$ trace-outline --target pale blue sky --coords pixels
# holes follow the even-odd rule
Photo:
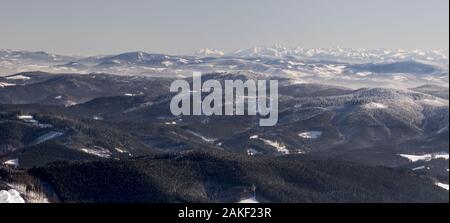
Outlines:
[[[0,0],[0,48],[31,50],[42,50],[55,53],[72,54],[105,54],[139,50],[158,53],[183,54],[190,54],[198,49],[206,47],[228,51],[260,45],[280,44],[289,46],[318,47],[338,46],[364,48],[449,49],[449,0],[443,0],[145,0],[79,0],[75,1],[63,0]]]

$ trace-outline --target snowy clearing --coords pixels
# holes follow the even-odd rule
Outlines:
[[[239,203],[260,203],[254,198],[247,198],[249,199],[244,199],[238,202]]]
[[[8,87],[13,86],[17,85],[15,84],[8,83],[2,82],[0,82],[0,88]]]
[[[11,159],[13,160],[8,160],[2,163],[5,165],[8,166],[12,166],[17,168],[19,165],[19,159]]]
[[[32,78],[22,75],[16,75],[14,76],[6,77],[7,80],[29,80]]]
[[[415,155],[400,154],[398,155],[409,160],[412,162],[423,161],[430,161],[434,159],[443,159],[448,160],[449,158],[449,154],[447,153],[437,153],[433,154]]]
[[[449,184],[439,183],[441,182],[436,182],[435,185],[440,187],[446,190],[449,190]]]
[[[322,131],[307,131],[309,132],[304,132],[297,134],[301,137],[307,139],[317,139],[321,137],[323,133]]]
[[[103,158],[110,158],[111,156],[111,152],[108,150],[102,148],[94,149],[83,148],[80,150],[88,154],[97,156]]]
[[[25,203],[25,201],[20,195],[20,193],[13,189],[11,189],[7,191],[5,190],[0,191],[0,203]]]
[[[278,152],[286,155],[290,154],[289,150],[287,150],[285,145],[281,142],[281,143],[277,141],[273,141],[265,139],[261,139],[263,138],[260,139],[266,144],[275,148]]]

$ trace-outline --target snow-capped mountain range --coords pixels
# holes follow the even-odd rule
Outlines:
[[[278,46],[270,47],[255,47],[227,53],[212,49],[204,49],[197,51],[194,55],[180,56],[147,53],[142,51],[130,52],[114,55],[84,57],[57,55],[44,52],[35,52],[8,50],[0,50],[0,76],[6,76],[22,72],[35,71],[40,71],[56,73],[105,73],[123,75],[132,75],[182,77],[190,76],[194,70],[205,73],[240,73],[261,74],[287,78],[299,83],[326,83],[344,86],[367,87],[377,86],[390,87],[415,87],[425,84],[448,85],[448,51],[394,50],[380,49],[376,50],[360,49],[348,49],[340,48],[308,49],[297,47],[293,48]],[[3,82],[1,86],[9,85]]]
[[[384,49],[358,49],[334,47],[332,48],[311,48],[291,47],[287,47],[276,45],[275,46],[269,47],[264,46],[238,50],[232,53],[228,54],[229,56],[242,57],[269,57],[278,58],[293,57],[299,59],[306,59],[329,60],[345,62],[354,62],[358,63],[373,62],[379,63],[384,62],[393,62],[401,60],[410,60],[427,61],[448,64],[448,51],[442,51],[436,50],[432,51],[416,50],[406,50],[400,49],[396,50]]]

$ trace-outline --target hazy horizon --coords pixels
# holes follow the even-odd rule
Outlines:
[[[227,1],[195,0],[191,1],[159,0],[106,1],[102,0],[87,1],[47,0],[38,1],[10,0],[0,0],[0,49],[39,51],[70,55],[96,55],[135,51],[183,55],[189,55],[202,48],[217,49],[226,52],[257,46],[269,46],[277,44],[290,47],[321,48],[336,47],[377,49],[381,48],[398,49],[449,50],[449,1],[445,0],[386,0],[372,1],[344,0],[340,1],[330,0],[309,1],[305,0],[291,0],[271,1],[267,0]]]

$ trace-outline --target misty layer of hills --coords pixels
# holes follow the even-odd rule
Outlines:
[[[98,57],[71,57],[19,51],[0,51],[0,164],[0,190],[16,190],[29,202],[237,202],[250,198],[259,202],[448,202],[449,103],[448,74],[448,59],[437,52],[410,52],[386,51],[369,54],[365,51],[307,51],[279,48],[273,50],[259,48],[225,55],[215,51],[202,51],[204,56],[174,56],[150,54],[140,52]],[[279,123],[273,127],[260,127],[258,116],[172,116],[169,105],[172,95],[168,90],[174,79],[188,78],[192,71],[205,71],[204,79],[275,79],[279,80]],[[14,73],[20,69],[30,69],[30,65],[36,70],[53,72],[30,71]]]
[[[193,71],[207,73],[227,72],[234,73],[242,72],[254,74],[263,74],[288,78],[303,83],[313,83],[317,82],[356,88],[380,86],[387,87],[402,87],[409,88],[418,86],[424,83],[448,86],[448,52],[441,51],[399,50],[388,50],[344,49],[340,48],[320,49],[289,48],[278,46],[271,47],[256,47],[228,53],[207,49],[200,50],[196,56],[176,56],[160,54],[152,54],[144,52],[130,52],[114,55],[83,57],[56,55],[43,52],[34,52],[7,50],[0,50],[0,77],[28,71],[42,71],[56,73],[104,73],[122,75],[187,77],[191,76]]]

